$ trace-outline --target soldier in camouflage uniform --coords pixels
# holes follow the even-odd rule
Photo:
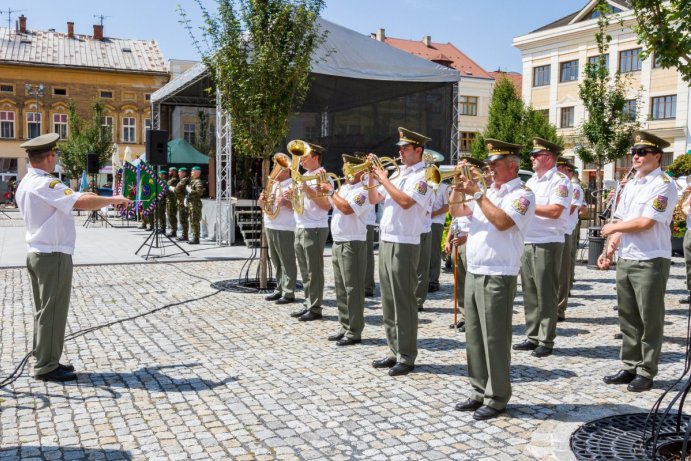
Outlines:
[[[179,181],[175,187],[175,192],[179,217],[179,222],[182,229],[181,236],[176,239],[179,241],[188,241],[188,236],[189,225],[188,220],[188,210],[186,204],[186,189],[189,184],[189,178],[187,175],[187,167],[183,167],[178,170]]]
[[[177,167],[170,167],[169,170],[168,189],[166,195],[166,208],[168,221],[170,224],[171,230],[169,234],[165,234],[169,237],[176,237],[178,221],[177,216],[177,203],[176,199],[175,188],[178,182]]]
[[[158,219],[158,233],[165,233],[166,229],[166,194],[164,193],[158,201],[157,200],[156,207],[157,207],[156,211]],[[158,174],[160,180],[164,183],[166,183],[167,177],[166,179],[167,174],[165,170],[160,170]]]
[[[191,173],[191,178],[188,188],[187,186],[188,196],[188,208],[190,224],[193,236],[192,240],[189,241],[190,244],[199,244],[200,234],[200,229],[202,214],[202,206],[201,197],[205,191],[205,186],[203,181],[201,178],[201,168],[198,166],[193,166]]]

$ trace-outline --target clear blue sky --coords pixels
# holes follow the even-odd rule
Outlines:
[[[580,9],[587,4],[587,0],[327,0],[322,17],[365,34],[384,28],[388,36],[410,39],[419,39],[429,34],[435,42],[452,43],[489,71],[498,69],[521,71],[520,53],[511,44],[514,37],[522,35]],[[7,25],[7,8],[22,10],[12,14],[13,22],[21,14],[27,15],[27,27],[45,30],[52,28],[65,32],[67,21],[75,21],[75,33],[91,34],[93,24],[97,22],[93,15],[105,15],[104,30],[106,36],[157,40],[166,59],[198,59],[197,53],[192,45],[187,32],[179,22],[180,17],[176,10],[178,3],[187,10],[195,25],[200,24],[199,8],[194,0],[4,0],[0,6],[6,12],[0,17],[3,27]],[[212,9],[216,3],[211,0],[201,0]]]

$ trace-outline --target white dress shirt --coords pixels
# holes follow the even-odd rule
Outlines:
[[[540,177],[536,174],[527,181],[526,186],[530,188],[535,195],[537,206],[557,204],[565,208],[558,219],[553,219],[536,215],[527,230],[525,244],[534,244],[558,242],[563,243],[566,232],[572,193],[572,188],[568,177],[560,172],[554,167]]]

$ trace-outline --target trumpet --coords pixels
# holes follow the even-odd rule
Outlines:
[[[279,174],[284,170],[291,167],[291,163],[287,155],[280,153],[276,153],[273,158],[275,165],[268,178],[266,186],[264,190],[265,201],[262,210],[270,218],[275,218],[278,214],[280,210],[280,200],[276,202],[276,197],[273,191],[273,187]]]
[[[392,168],[395,170],[389,178],[390,180],[396,178],[400,173],[400,169],[396,159],[389,157],[375,157],[372,159],[368,159],[361,164],[354,164],[347,162],[344,163],[343,168],[344,178],[352,181],[358,173],[363,172],[369,173],[376,169],[385,169]],[[367,185],[366,180],[361,179],[363,189],[370,189],[376,187],[375,185],[371,186]]]
[[[304,175],[298,174],[297,177],[293,178],[294,183],[301,184],[309,181],[316,180],[317,184],[321,184],[330,183],[332,186],[332,190],[327,192],[321,191],[317,191],[317,196],[320,197],[330,196],[338,188],[340,188],[340,178],[333,173],[323,171],[312,175]]]
[[[487,187],[481,170],[475,166],[464,164],[458,166],[451,170],[443,171],[435,165],[430,165],[425,168],[425,180],[429,186],[431,186],[436,193],[442,182],[452,178],[452,186],[456,184],[457,178],[462,177],[474,180],[479,181],[484,189]],[[453,189],[451,187],[446,190],[447,196],[447,201],[450,205],[471,202],[473,198],[469,198],[461,191],[461,199],[457,201],[450,200]]]

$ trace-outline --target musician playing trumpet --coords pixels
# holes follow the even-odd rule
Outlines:
[[[602,227],[601,236],[609,238],[604,252],[597,261],[601,270],[607,270],[612,262],[614,251],[619,251],[616,273],[617,300],[620,328],[623,338],[620,356],[624,367],[617,373],[603,377],[606,384],[628,384],[627,390],[631,392],[642,392],[652,388],[653,380],[657,373],[663,338],[663,329],[665,312],[664,299],[671,261],[671,218],[678,198],[676,188],[668,176],[661,171],[660,165],[664,148],[671,145],[666,141],[645,131],[639,131],[634,134],[634,144],[631,151],[636,175],[626,183],[613,214],[620,222],[607,224]]]
[[[263,211],[264,227],[268,244],[270,258],[275,268],[276,280],[276,286],[273,293],[264,299],[268,301],[274,301],[278,304],[287,304],[295,301],[295,287],[297,276],[297,270],[294,245],[295,241],[295,220],[290,199],[286,196],[291,184],[290,160],[285,154],[279,153],[273,156],[278,168],[276,174],[271,180],[271,184],[267,186],[268,190],[260,194],[258,204]],[[287,167],[282,167],[278,161],[283,161]]]

